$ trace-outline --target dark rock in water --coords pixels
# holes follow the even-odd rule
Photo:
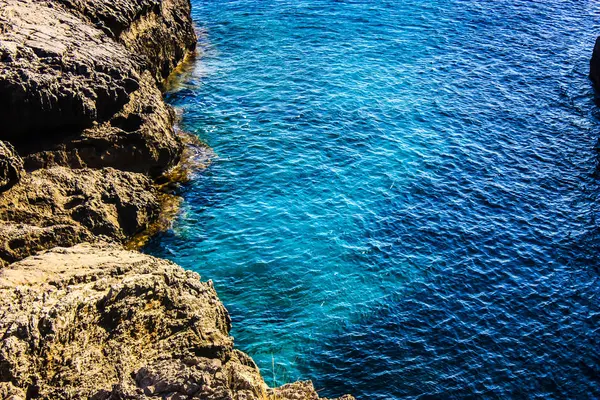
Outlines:
[[[0,141],[0,193],[10,188],[19,182],[23,173],[23,161],[19,155],[15,151],[13,147],[10,143]]]
[[[600,88],[600,36],[596,40],[592,56],[590,63],[590,73],[589,75],[591,80],[597,88]]]
[[[124,46],[114,42],[102,32],[59,8],[50,8],[38,1],[0,0],[0,24],[2,28],[0,32],[0,99],[1,139],[24,140],[76,132],[110,118],[128,102],[130,94],[138,89],[140,77],[135,63]]]
[[[0,393],[11,394],[17,399],[24,399],[26,393],[45,399],[154,399],[319,399],[311,383],[301,382],[269,390],[253,360],[245,354],[233,348],[233,338],[229,335],[231,320],[210,282],[201,282],[197,274],[180,268],[173,263],[135,252],[125,251],[115,246],[82,244],[68,249],[58,248],[13,264],[0,271],[0,311],[4,316],[0,321],[0,363],[2,367]]]

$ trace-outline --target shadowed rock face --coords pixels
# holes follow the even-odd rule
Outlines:
[[[178,162],[182,146],[173,130],[174,113],[163,102],[157,86],[195,45],[196,41],[189,15],[189,2],[179,0],[143,1],[100,1],[0,0],[0,118],[5,121],[0,129],[0,139],[12,141],[23,157],[32,153],[33,162],[25,164],[28,169],[41,167],[50,163],[80,168],[86,166],[96,168],[108,166],[156,175]],[[107,29],[103,22],[112,11],[120,15],[118,35]]]
[[[97,0],[93,2],[79,0],[0,0],[0,61],[0,116],[5,123],[1,126],[3,139],[21,139],[25,136],[45,137],[77,132],[108,120],[128,102],[131,94],[140,88],[141,71],[150,70],[157,82],[166,77],[184,57],[187,52],[195,47],[196,40],[189,14],[189,0],[147,0],[127,1]]]
[[[37,147],[29,146],[29,152],[24,156],[25,168],[31,170],[56,166],[68,166],[72,168],[102,168],[108,166],[127,171],[143,173],[155,177],[179,161],[182,149],[181,139],[173,132],[174,112],[164,103],[162,96],[149,72],[145,72],[138,83],[139,89],[131,94],[127,103],[110,120],[83,131],[76,135],[69,135],[43,142],[38,142]]]
[[[19,155],[15,151],[13,147],[10,143],[0,141],[0,193],[10,188],[19,182],[23,173],[23,161]]]
[[[0,117],[3,121],[2,134],[4,139],[21,139],[77,132],[84,128],[91,127],[93,123],[107,120],[127,103],[130,94],[139,88],[139,75],[134,62],[125,47],[116,43],[100,31],[62,10],[47,7],[43,2],[0,0],[0,23],[2,27],[2,39],[0,47]]]
[[[71,248],[58,248],[13,264],[0,271],[0,311],[4,316],[0,321],[0,330],[3,334],[0,344],[0,394],[14,393],[15,399],[23,399],[26,395],[49,399],[147,399],[158,398],[181,399],[319,399],[311,383],[301,382],[274,389],[268,389],[252,359],[233,347],[233,339],[229,336],[230,318],[217,296],[212,284],[201,282],[197,274],[183,269],[169,262],[135,252],[125,251],[115,246],[82,244]]]
[[[104,238],[110,240],[124,241],[146,227],[158,216],[159,211],[158,193],[148,178],[142,175],[108,168],[98,170],[84,169],[75,171],[64,167],[37,170],[23,177],[20,183],[7,191],[0,197],[0,218],[3,222],[0,226],[0,258],[9,262],[14,262],[36,251],[57,246],[67,246],[95,238]]]
[[[107,239],[123,242],[148,226],[158,215],[158,196],[146,176],[157,177],[180,162],[183,144],[173,127],[175,114],[164,102],[159,87],[163,80],[196,44],[188,0],[0,0],[0,118],[3,122],[0,130],[0,201],[0,257],[5,263],[16,261],[39,250],[91,240],[101,235]],[[65,199],[81,196],[78,206]],[[109,181],[113,194],[107,195]]]

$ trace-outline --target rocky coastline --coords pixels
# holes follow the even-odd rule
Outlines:
[[[170,189],[174,181],[182,179],[182,162],[206,150],[174,130],[175,113],[163,100],[161,91],[170,75],[195,49],[197,40],[191,18],[189,0],[0,0],[0,178],[0,379],[0,399],[151,399],[316,399],[320,398],[310,382],[298,382],[275,389],[268,388],[251,358],[234,348],[229,317],[210,282],[201,282],[199,276],[172,263],[131,250],[165,221],[165,204],[177,202]]]

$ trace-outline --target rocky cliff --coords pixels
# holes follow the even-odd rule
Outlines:
[[[319,399],[310,382],[300,382],[269,390],[251,358],[233,348],[229,317],[210,283],[201,282],[198,275],[165,261],[122,249],[124,245],[164,218],[164,183],[181,174],[180,160],[191,152],[173,126],[175,115],[161,97],[163,82],[195,47],[196,39],[190,15],[190,0],[0,0],[0,155],[0,377],[0,398],[91,399]]]
[[[66,246],[99,238],[122,242],[148,227],[159,215],[159,194],[150,181],[179,163],[183,147],[181,140],[173,129],[174,113],[163,101],[159,87],[163,80],[196,44],[188,0],[0,0],[0,120],[0,140],[5,141],[0,148],[0,175],[5,177],[0,188],[4,193],[0,197],[0,258],[6,263],[57,245]]]

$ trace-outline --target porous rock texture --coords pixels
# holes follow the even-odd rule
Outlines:
[[[30,253],[54,246],[67,246],[95,238],[111,239],[123,242],[129,237],[148,226],[157,216],[160,210],[156,192],[150,179],[143,175],[118,170],[111,168],[74,170],[64,167],[55,167],[36,170],[24,176],[18,184],[2,194],[0,204],[0,218],[4,221],[0,226],[0,257],[7,262],[17,261]]]
[[[251,357],[233,348],[233,339],[229,336],[230,320],[228,313],[219,300],[211,282],[202,282],[196,273],[184,270],[170,262],[105,244],[81,244],[70,248],[56,248],[14,263],[0,271],[0,334],[0,392],[5,398],[94,399],[318,399],[318,395],[310,382],[299,382],[274,389],[268,389]]]
[[[156,175],[178,162],[182,146],[173,129],[174,113],[163,102],[158,87],[163,75],[168,75],[196,43],[191,20],[179,15],[189,9],[189,0],[171,0],[153,1],[154,7],[143,7],[121,22],[118,36],[107,34],[102,22],[93,23],[86,17],[98,8],[107,7],[130,9],[136,4],[150,4],[142,0],[94,1],[40,0],[0,0],[0,117],[4,122],[0,129],[0,138],[11,141],[23,155],[28,169],[63,164],[75,168],[108,166]]]
[[[0,141],[0,193],[12,187],[20,181],[23,171],[23,161],[19,155],[15,151],[13,147],[10,143]]]
[[[93,7],[89,7],[89,0],[57,0],[62,4],[100,28],[109,36],[121,42],[134,54],[139,54],[145,56],[145,62],[144,67],[150,70],[158,80],[166,78],[186,54],[186,50],[191,50],[196,43],[196,38],[191,19],[189,0],[140,0],[132,1],[94,0]]]
[[[175,113],[164,103],[160,89],[163,81],[196,46],[196,38],[190,15],[190,0],[0,0],[0,121],[0,217],[0,265],[15,261],[43,249],[93,240],[100,237],[122,243],[146,228],[158,217],[159,196],[148,178],[157,178],[179,163],[183,147],[182,140],[173,128]]]

